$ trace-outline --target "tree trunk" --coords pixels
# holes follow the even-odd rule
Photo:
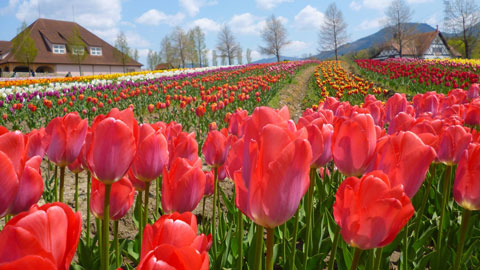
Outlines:
[[[276,54],[277,62],[280,62],[280,54],[278,53]]]

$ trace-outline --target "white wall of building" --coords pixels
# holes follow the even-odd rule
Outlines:
[[[91,75],[109,74],[114,73],[123,73],[123,66],[116,66],[94,65],[81,65],[82,72],[84,76]],[[79,68],[78,65],[59,64],[55,66],[55,72],[59,75],[65,75],[69,72],[74,76],[80,76]],[[126,66],[126,71],[140,71],[139,67],[130,66]]]

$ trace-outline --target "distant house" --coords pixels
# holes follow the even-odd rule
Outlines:
[[[87,55],[81,63],[81,67],[83,75],[87,75],[117,73],[123,72],[123,66],[120,60],[116,56],[120,52],[109,44],[86,29],[74,22],[45,19],[38,19],[29,26],[31,38],[34,40],[38,53],[31,66],[31,70],[37,73],[56,73],[60,75],[64,75],[70,72],[74,76],[79,75],[79,66],[69,57],[70,49],[67,45],[67,40],[73,35],[74,29],[78,29],[79,34],[86,47],[86,51]],[[12,41],[0,41],[0,74],[3,72],[28,72],[28,68],[17,60],[11,52],[12,46]],[[130,58],[127,62],[125,66],[127,72],[140,71],[142,64]]]
[[[402,52],[402,58],[433,59],[454,58],[461,57],[461,54],[457,52],[450,46],[448,44],[446,40],[438,30],[433,32],[419,33],[409,36],[403,45]],[[371,59],[375,59],[382,60],[392,58],[400,58],[399,47],[398,43],[392,39],[386,43],[381,51]]]
[[[154,69],[155,70],[163,70],[172,69],[174,68],[173,65],[172,65],[169,63],[159,63],[161,64],[157,64]]]

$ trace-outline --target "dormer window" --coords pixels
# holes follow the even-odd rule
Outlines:
[[[84,47],[80,46],[74,46],[72,49],[72,54],[77,55],[83,55],[85,50]]]
[[[102,54],[102,48],[100,47],[91,47],[90,50],[90,54],[93,56],[101,56]]]
[[[66,49],[64,44],[54,44],[52,45],[53,53],[56,54],[64,54],[66,53]]]

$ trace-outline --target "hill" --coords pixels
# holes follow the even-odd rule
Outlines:
[[[266,58],[262,59],[252,62],[253,64],[257,64],[272,63],[277,62],[277,58],[275,57],[271,57],[273,58]],[[280,56],[280,60],[283,61],[293,61],[302,60],[301,58],[293,57],[284,56]]]

